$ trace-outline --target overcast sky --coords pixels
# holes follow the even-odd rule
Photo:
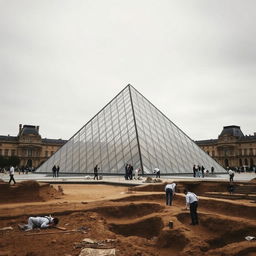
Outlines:
[[[224,125],[240,125],[244,134],[253,134],[256,130],[256,20],[255,16],[256,0],[237,1],[233,0],[200,0],[195,1],[147,0],[57,0],[0,0],[0,87],[1,91],[0,112],[0,134],[17,136],[19,124],[39,125],[41,137],[68,139],[75,133],[123,88],[130,83],[173,121],[179,127],[194,140],[216,138],[220,133]]]

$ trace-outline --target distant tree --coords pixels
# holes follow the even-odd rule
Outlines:
[[[4,168],[4,167],[8,166],[8,158],[4,157],[5,156],[0,156],[0,168]]]
[[[15,166],[13,167],[18,166],[19,166],[20,162],[20,158],[16,156],[11,156],[10,158],[9,156],[8,163],[9,166]]]

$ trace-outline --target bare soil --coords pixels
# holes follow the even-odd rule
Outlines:
[[[1,182],[0,186],[0,256],[78,256],[82,248],[81,241],[86,238],[101,242],[111,238],[113,240],[107,245],[116,249],[116,255],[125,256],[183,256],[187,255],[196,256],[256,256],[256,240],[246,241],[245,236],[256,236],[256,206],[255,202],[244,200],[217,199],[206,197],[204,193],[210,191],[223,191],[227,185],[210,182],[182,183],[178,184],[178,191],[180,192],[184,186],[188,187],[200,196],[199,205],[199,217],[200,225],[191,227],[189,212],[184,209],[185,205],[184,194],[177,193],[172,206],[165,206],[165,195],[163,191],[164,184],[151,184],[129,189],[126,187],[94,184],[90,185],[56,185],[40,184],[33,182],[24,182],[13,186]],[[26,222],[29,216],[42,216],[52,214],[60,219],[59,226],[67,229],[64,231],[55,229],[37,230],[27,232],[19,231],[17,224]],[[1,230],[5,227],[12,227],[13,230]],[[173,228],[169,227],[169,221],[173,221]]]

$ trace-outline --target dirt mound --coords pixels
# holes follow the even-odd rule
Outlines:
[[[62,196],[62,192],[55,189],[49,184],[41,184],[35,181],[29,180],[30,181],[25,181],[18,183],[15,184],[17,185],[9,185],[8,183],[2,182],[0,184],[0,202],[3,203],[27,202],[43,201],[47,201],[54,198]]]
[[[245,241],[245,236],[250,235],[255,233],[256,226],[251,223],[246,221],[244,222],[237,219],[236,218],[232,219],[218,215],[205,214],[201,213],[199,215],[200,225],[197,230],[197,235],[202,236],[207,230],[209,237],[203,237],[207,245],[204,249],[206,251],[218,251],[217,248],[223,248],[227,247],[231,244],[235,244]],[[190,218],[189,213],[181,213],[177,215],[177,219],[182,223],[189,227]],[[234,254],[237,255],[245,255],[243,254]]]
[[[154,216],[156,217],[145,218],[147,219],[142,219],[136,222],[121,224],[117,224],[113,223],[109,224],[109,228],[112,232],[123,235],[124,236],[139,236],[147,238],[151,238],[159,235],[160,232],[164,225],[162,220],[160,217]]]
[[[252,178],[254,179],[250,180],[250,183],[256,183],[256,178]]]
[[[219,248],[210,252],[209,252],[207,256],[220,256],[218,255],[227,256],[255,256],[256,254],[256,244],[246,241],[242,241],[244,242],[234,243],[230,244],[222,248]]]
[[[163,229],[158,237],[157,242],[157,246],[163,248],[170,248],[170,247],[175,249],[178,251],[182,251],[186,245],[189,241],[187,237],[185,236],[184,231],[183,229],[171,229],[167,228],[169,229]]]

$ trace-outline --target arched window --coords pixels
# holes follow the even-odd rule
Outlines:
[[[244,163],[247,167],[248,165],[248,161],[247,157],[244,161]]]
[[[239,159],[239,166],[242,167],[243,166],[242,159]]]
[[[252,158],[250,160],[250,167],[253,167],[254,166],[254,162]]]
[[[32,160],[30,158],[27,162],[27,167],[32,167]]]
[[[228,159],[225,159],[225,167],[228,167],[229,166],[229,162]]]

